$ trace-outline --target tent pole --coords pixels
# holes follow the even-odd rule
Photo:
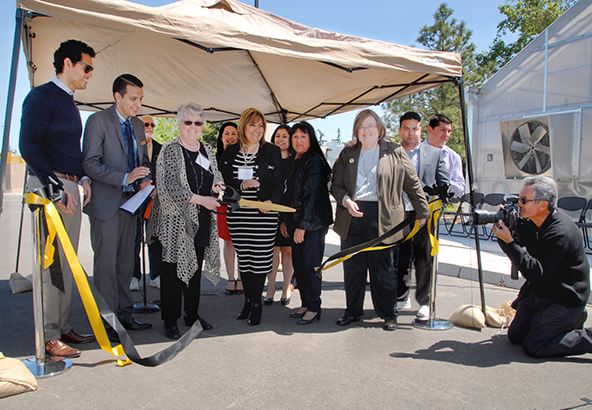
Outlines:
[[[15,34],[14,39],[8,92],[5,116],[3,137],[1,158],[0,161],[0,216],[1,216],[3,209],[4,185],[6,173],[11,123],[15,92],[21,39],[23,19],[24,19],[24,10],[20,8],[17,8],[16,13]]]
[[[454,80],[458,87],[459,92],[461,113],[464,139],[467,163],[467,174],[469,185],[471,207],[471,211],[475,210],[474,187],[474,180],[472,158],[472,154],[468,132],[468,125],[466,113],[466,108],[464,88],[464,81],[463,77],[458,77]],[[481,296],[482,311],[487,323],[486,305],[485,298],[483,274],[481,256],[479,235],[475,229],[475,244],[477,255],[478,276]]]

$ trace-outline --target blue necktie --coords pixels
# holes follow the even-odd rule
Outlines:
[[[134,151],[133,138],[133,134],[131,121],[129,117],[124,123],[124,138],[126,145],[127,149],[127,153],[128,171],[129,172],[136,168]]]

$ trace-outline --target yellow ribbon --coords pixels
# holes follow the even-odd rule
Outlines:
[[[48,230],[47,244],[53,241],[57,234],[74,277],[86,312],[94,334],[101,348],[105,351],[117,357],[117,366],[124,366],[130,364],[131,360],[126,356],[122,346],[111,347],[102,319],[88,283],[86,276],[69,239],[59,213],[53,203],[33,193],[26,193],[25,200],[27,204],[43,205],[45,212]],[[53,260],[54,247],[46,246],[46,252],[43,259],[46,265],[49,260]]]
[[[431,255],[434,256],[438,253],[439,245],[438,239],[433,235],[435,224],[437,223],[442,205],[442,201],[439,199],[429,202],[430,215],[427,222],[428,226],[427,227],[429,234],[432,247]],[[368,247],[348,255],[342,257],[330,263],[322,268],[322,270],[328,269],[362,252],[381,250],[389,248],[411,239],[418,231],[420,227],[418,219],[416,220],[413,228],[403,241],[387,245]]]
[[[430,216],[427,222],[428,224],[427,228],[429,233],[430,241],[432,246],[431,255],[432,257],[439,253],[439,242],[437,238],[434,234],[436,225],[438,222],[440,213],[442,206],[442,200],[438,199],[430,202],[429,204],[430,212]]]

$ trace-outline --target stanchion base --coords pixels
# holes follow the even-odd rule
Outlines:
[[[452,329],[454,325],[450,321],[442,319],[436,319],[424,321],[421,321],[417,319],[413,319],[412,325],[417,328],[427,330],[447,330]]]
[[[30,372],[37,378],[43,378],[58,375],[67,371],[71,368],[73,362],[69,359],[64,359],[57,361],[52,361],[46,360],[38,364],[36,358],[30,358],[22,361]]]
[[[133,309],[133,313],[147,314],[148,313],[155,313],[160,311],[160,307],[158,305],[151,303],[142,303],[140,304],[135,304]]]

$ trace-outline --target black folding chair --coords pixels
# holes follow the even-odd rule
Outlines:
[[[590,238],[590,234],[589,229],[592,228],[592,198],[587,201],[587,205],[585,207],[582,212],[579,221],[575,223],[581,228],[584,240],[584,246],[591,250],[592,248]],[[587,214],[590,213],[590,216]]]
[[[452,212],[444,212],[445,227],[448,234],[453,236],[468,237],[472,231],[472,227],[470,225],[472,210],[478,208],[482,202],[484,197],[483,193],[474,193],[474,203],[471,207],[470,194],[469,192],[461,197],[456,211]],[[464,204],[469,204],[470,207],[469,212],[463,212],[463,208]],[[452,219],[449,223],[448,219],[452,216]]]

